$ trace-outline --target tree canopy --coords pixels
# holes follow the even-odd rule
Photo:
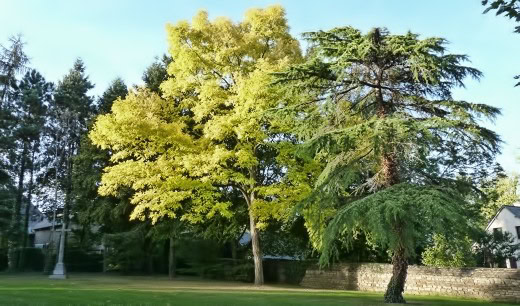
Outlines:
[[[434,230],[455,229],[462,216],[457,207],[466,204],[461,200],[442,201],[437,185],[455,189],[468,184],[468,180],[458,180],[469,175],[475,179],[485,174],[486,165],[491,166],[502,142],[497,134],[481,125],[481,119],[493,120],[501,111],[489,105],[454,100],[451,93],[453,88],[464,86],[463,80],[467,77],[480,78],[481,72],[464,64],[468,56],[446,53],[446,40],[439,38],[420,39],[418,34],[391,35],[386,29],[377,28],[365,34],[352,27],[344,27],[303,34],[312,47],[307,61],[278,74],[279,81],[309,95],[309,100],[286,110],[298,112],[302,119],[320,123],[318,127],[310,124],[313,130],[304,144],[304,152],[326,164],[307,203],[306,209],[319,215],[325,210],[334,216],[323,237],[322,264],[328,261],[335,237],[339,234],[353,235],[361,227],[368,237],[383,245],[387,245],[393,253],[394,273],[385,295],[386,302],[401,302],[406,277],[407,259],[413,252],[417,237],[423,235],[422,226]],[[453,220],[441,218],[441,207],[450,207],[449,215]],[[406,215],[409,211],[416,211],[420,221],[412,225],[414,218]],[[430,199],[412,200],[423,192]],[[320,227],[320,222],[309,222],[310,227]],[[343,209],[333,212],[336,205],[346,205]],[[422,209],[428,209],[430,214],[440,212],[435,216],[426,214]],[[407,220],[401,222],[400,213]]]

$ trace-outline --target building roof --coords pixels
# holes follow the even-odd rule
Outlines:
[[[45,228],[49,228],[52,227],[52,222],[51,222],[46,218],[43,219],[43,220],[37,223],[33,226],[32,227],[33,230],[40,230]],[[56,221],[56,226],[60,225],[62,223],[58,221],[57,223]]]
[[[520,207],[516,206],[511,206],[507,205],[509,206],[503,206],[512,213],[515,217],[520,218]]]
[[[487,231],[491,225],[504,209],[506,209],[512,213],[515,217],[520,219],[520,203],[518,202],[511,205],[505,205],[500,208],[496,214],[488,224],[486,228]]]

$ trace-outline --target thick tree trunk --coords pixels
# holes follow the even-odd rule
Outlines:
[[[384,296],[385,303],[406,303],[403,297],[404,288],[407,276],[408,262],[406,256],[405,248],[402,245],[395,250],[392,258],[393,270],[392,276]],[[398,160],[396,154],[396,148],[391,146],[392,141],[391,136],[388,136],[387,143],[383,148],[382,158],[381,162],[382,172],[381,186],[387,188],[399,183],[399,177]],[[378,104],[377,115],[380,118],[384,118],[392,111],[384,100],[382,90],[381,83],[383,72],[381,70],[378,74],[377,100]],[[396,232],[398,236],[402,232],[398,230]]]
[[[169,270],[168,268],[169,274],[169,279],[174,279],[176,276],[176,264],[175,247],[174,242],[175,242],[173,237],[170,237],[169,240]]]
[[[389,187],[399,183],[398,171],[396,158],[394,153],[388,152],[387,152],[383,154],[382,160],[383,182],[383,186],[385,187]]]
[[[255,192],[254,190],[256,183],[254,183],[249,186],[241,190],[246,201],[248,206],[249,217],[250,225],[250,230],[252,249],[254,264],[254,269],[255,277],[254,284],[257,286],[261,286],[264,284],[263,263],[262,261],[263,259],[260,243],[259,231],[254,217],[253,211],[253,207],[255,200]],[[249,177],[253,182],[257,182],[256,172],[256,167],[254,167],[249,169]]]
[[[260,244],[259,232],[256,225],[251,206],[253,202],[252,200],[249,208],[250,228],[251,240],[252,246],[252,250],[254,262],[254,266],[255,278],[254,283],[256,286],[260,286],[264,284],[263,265],[262,258],[262,254]],[[250,197],[254,200],[254,196]]]
[[[395,148],[391,147],[390,145],[392,142],[391,136],[385,140],[388,144],[385,144],[383,150],[382,155],[382,159],[381,163],[383,176],[382,178],[381,185],[385,187],[389,187],[398,183],[399,183],[398,168],[398,163],[395,152]],[[377,83],[378,87],[376,90],[377,110],[377,116],[382,119],[388,116],[391,111],[388,106],[388,105],[384,100],[381,84],[383,76],[382,77],[383,72],[381,70],[378,74],[378,79]]]
[[[20,245],[20,229],[21,209],[23,198],[23,187],[25,171],[26,166],[25,162],[28,149],[27,150],[27,145],[24,141],[22,154],[20,160],[20,169],[18,177],[18,187],[16,200],[13,209],[13,213],[11,223],[11,228],[8,246],[9,247],[8,254],[8,266],[9,270],[13,271],[19,268],[18,256],[17,251]]]
[[[408,263],[405,252],[405,248],[401,247],[395,251],[392,258],[393,270],[392,276],[385,293],[384,298],[385,303],[407,303],[403,297],[402,292],[403,294],[407,275]]]

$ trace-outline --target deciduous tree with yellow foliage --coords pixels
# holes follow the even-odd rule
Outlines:
[[[175,217],[181,210],[184,219],[197,222],[218,213],[231,217],[230,205],[223,200],[222,194],[231,189],[239,190],[247,203],[250,219],[250,230],[255,268],[255,285],[263,285],[262,256],[259,232],[271,218],[282,220],[290,214],[292,205],[302,200],[310,190],[309,184],[314,172],[313,166],[294,157],[294,149],[299,140],[291,132],[294,119],[271,115],[271,109],[298,103],[296,96],[286,94],[286,87],[274,84],[273,72],[279,71],[302,60],[298,42],[290,35],[284,10],[277,5],[263,9],[252,9],[247,12],[243,21],[235,22],[223,17],[210,21],[206,12],[200,11],[190,23],[186,21],[167,26],[170,54],[173,60],[168,69],[170,77],[161,86],[163,98],[142,89],[113,104],[112,113],[99,118],[90,136],[97,145],[112,150],[112,166],[106,169],[100,190],[104,194],[116,193],[119,187],[128,186],[136,191],[132,201],[136,206],[133,217],[138,218],[150,217],[156,219],[164,216]]]

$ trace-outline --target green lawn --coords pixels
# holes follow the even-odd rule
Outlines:
[[[203,281],[191,279],[183,279],[172,281],[162,277],[137,277],[107,276],[96,274],[72,274],[68,280],[51,280],[41,275],[14,275],[0,274],[0,305],[207,305],[211,306],[226,305],[317,305],[321,306],[332,305],[381,305],[382,295],[369,293],[349,291],[338,291],[308,290],[297,287],[283,286],[267,286],[260,288],[256,288],[248,284],[241,283],[210,281]],[[481,301],[434,297],[407,296],[408,303],[415,305],[512,305],[503,303],[489,303]]]

